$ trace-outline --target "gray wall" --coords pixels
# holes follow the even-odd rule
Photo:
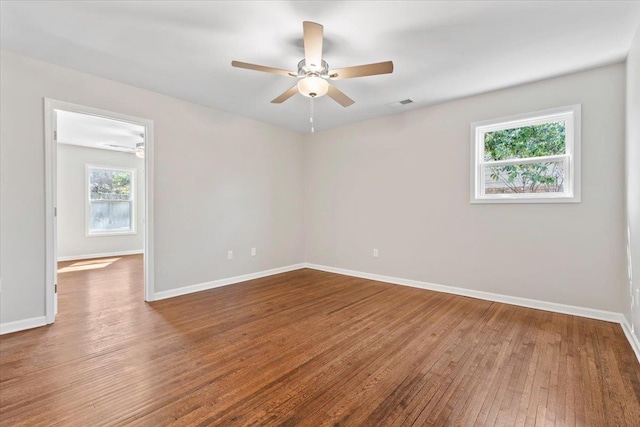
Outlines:
[[[144,246],[144,159],[137,158],[134,154],[63,144],[57,144],[57,171],[58,245],[58,257],[62,258],[119,252],[142,251]],[[86,229],[85,208],[87,201],[86,178],[85,174],[86,164],[109,166],[118,166],[136,169],[136,179],[134,196],[136,200],[136,234],[104,236],[86,236]]]
[[[626,289],[625,295],[627,303],[625,313],[633,326],[633,331],[637,339],[640,340],[640,301],[638,289],[640,289],[640,28],[636,33],[627,61],[627,105],[626,119],[627,128],[626,151],[626,161],[627,215],[629,231],[629,252],[628,257],[630,278],[629,285]],[[637,300],[632,305],[631,293],[635,293]]]
[[[305,196],[306,260],[311,263],[545,301],[619,312],[623,311],[625,294],[624,237],[624,157],[625,64],[609,66],[359,123],[315,134],[305,144]],[[582,204],[532,204],[470,205],[470,123],[478,121],[578,103],[582,105]],[[379,248],[379,258],[372,257],[372,248]]]
[[[45,278],[45,223],[43,98],[46,97],[155,120],[155,268],[156,292],[296,263],[303,262],[303,149],[301,135],[266,124],[7,52],[2,52],[0,57],[1,187],[0,257],[2,280],[0,323],[44,316]],[[226,260],[227,250],[235,250],[235,260]],[[250,247],[258,247],[258,256],[250,257]]]

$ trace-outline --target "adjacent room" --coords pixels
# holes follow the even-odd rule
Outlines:
[[[103,311],[101,307],[120,306],[127,300],[123,296],[142,298],[144,289],[143,269],[145,208],[145,168],[144,155],[145,127],[131,122],[61,109],[51,111],[55,139],[51,143],[55,152],[55,217],[54,231],[55,241],[53,258],[58,264],[55,270],[53,299],[55,317],[68,315],[74,311],[99,317]],[[123,279],[116,279],[114,272],[124,265],[130,266],[131,277],[125,286]],[[86,295],[91,299],[92,304],[86,304]],[[64,307],[58,311],[59,302]]]
[[[640,195],[640,1],[179,1],[0,1],[0,426],[196,425],[407,426],[640,426],[640,280]]]

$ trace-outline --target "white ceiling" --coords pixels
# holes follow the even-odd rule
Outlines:
[[[58,143],[118,151],[125,151],[136,150],[136,143],[143,142],[144,127],[142,126],[95,116],[64,111],[57,111],[57,136]],[[118,146],[123,148],[114,147]]]
[[[302,132],[309,132],[309,100],[298,94],[280,106],[269,101],[296,83],[294,78],[234,68],[229,64],[234,60],[293,70],[302,58],[302,20],[311,20],[325,25],[324,58],[332,69],[392,59],[396,67],[393,74],[338,81],[334,84],[357,102],[346,109],[326,97],[316,100],[315,129],[321,130],[400,111],[387,105],[411,97],[415,102],[410,109],[623,60],[640,21],[640,1],[470,1],[466,2],[366,1],[305,2],[301,1],[141,1],[115,2],[1,1],[1,48],[11,51]]]

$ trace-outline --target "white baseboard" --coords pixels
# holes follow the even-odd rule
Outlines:
[[[380,275],[332,267],[313,264],[307,264],[307,268],[389,283],[442,292],[475,298],[514,305],[531,308],[607,321],[621,323],[624,319],[623,314],[612,312],[595,309],[549,302],[525,298],[455,287],[413,280]]]
[[[46,316],[42,316],[38,317],[31,318],[10,322],[0,323],[0,335],[2,335],[20,331],[33,328],[41,327],[46,325]]]
[[[139,250],[123,251],[104,253],[66,256],[58,257],[58,262],[65,261],[69,261],[89,259],[109,257],[130,255],[139,254],[143,254],[144,250],[141,249]]]
[[[640,341],[636,335],[632,332],[632,328],[629,323],[625,317],[621,323],[622,328],[624,333],[630,344],[639,362],[640,362]]]
[[[160,300],[188,294],[201,291],[229,285],[282,273],[305,268],[307,264],[302,263],[256,272],[212,281],[178,288],[166,291],[158,292],[154,294],[154,300]]]

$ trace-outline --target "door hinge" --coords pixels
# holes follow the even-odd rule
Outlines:
[[[57,284],[55,284],[54,287],[54,293],[57,293]]]
[[[54,207],[54,217],[57,217],[57,207]]]
[[[53,131],[54,137],[54,141],[57,141],[57,130],[55,130]]]

